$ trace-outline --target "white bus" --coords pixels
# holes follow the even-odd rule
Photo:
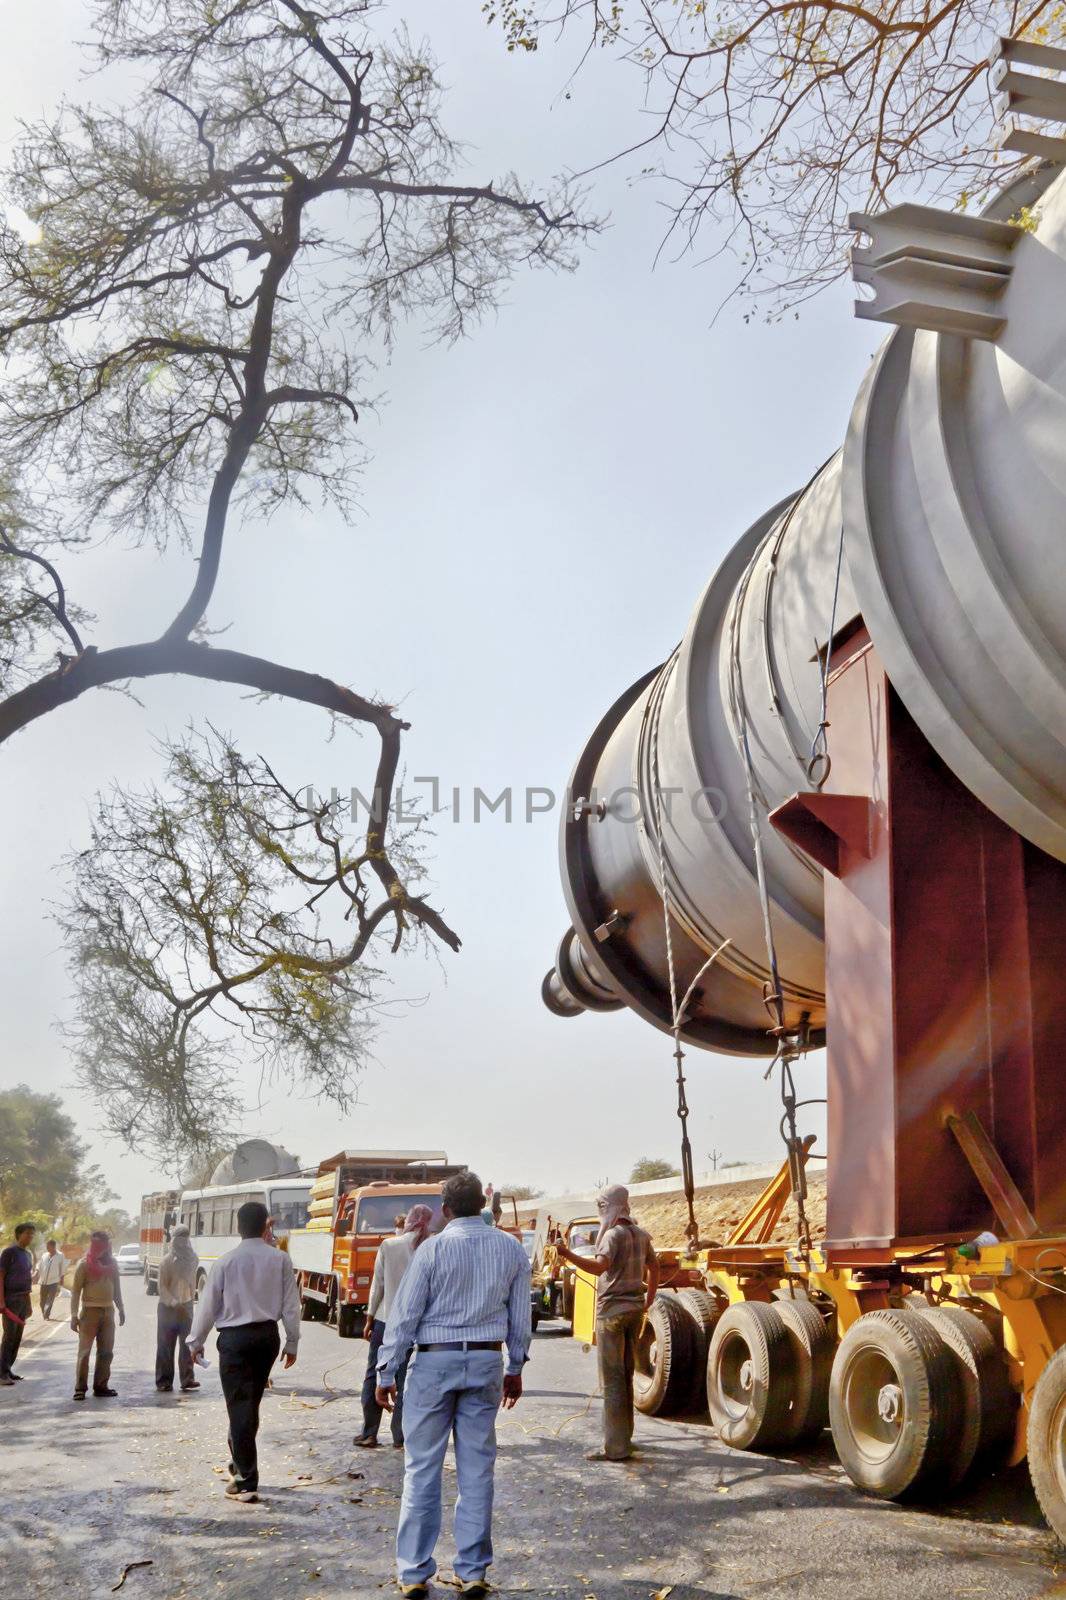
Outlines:
[[[197,1299],[212,1262],[239,1244],[236,1216],[238,1210],[246,1201],[257,1200],[265,1204],[273,1220],[275,1239],[287,1237],[291,1229],[306,1227],[312,1179],[308,1177],[291,1176],[260,1179],[182,1191],[178,1218],[190,1228],[190,1241],[200,1260],[197,1282]]]

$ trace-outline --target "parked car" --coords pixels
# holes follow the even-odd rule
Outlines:
[[[137,1242],[123,1244],[115,1253],[115,1260],[120,1274],[131,1273],[141,1273],[142,1269],[140,1257],[140,1248]]]

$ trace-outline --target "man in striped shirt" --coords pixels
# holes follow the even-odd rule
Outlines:
[[[497,1409],[514,1407],[522,1393],[522,1371],[531,1338],[530,1264],[519,1240],[485,1223],[480,1213],[486,1202],[479,1177],[467,1172],[446,1181],[441,1196],[446,1229],[422,1245],[413,1258],[389,1313],[380,1355],[377,1400],[390,1410],[396,1397],[396,1371],[412,1345],[416,1352],[406,1382],[404,1423],[406,1467],[396,1546],[399,1585],[405,1600],[422,1600],[437,1569],[433,1554],[440,1530],[443,1462],[449,1438],[454,1435],[458,1492],[454,1528],[456,1548],[455,1572],[463,1596],[480,1597],[490,1592],[485,1573],[492,1560],[491,1528]],[[501,1352],[507,1343],[506,1375]]]

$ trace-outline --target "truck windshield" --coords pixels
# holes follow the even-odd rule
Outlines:
[[[310,1184],[304,1189],[275,1189],[270,1192],[269,1201],[269,1208],[276,1231],[285,1231],[306,1226],[308,1219],[308,1209],[310,1201]]]
[[[421,1203],[428,1204],[434,1212],[431,1230],[438,1231],[441,1225],[440,1198],[434,1195],[394,1193],[387,1195],[363,1195],[358,1202],[355,1231],[357,1235],[376,1234],[387,1235],[395,1231],[398,1219],[402,1220],[413,1205]]]

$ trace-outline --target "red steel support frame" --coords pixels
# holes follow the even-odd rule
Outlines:
[[[865,629],[859,626],[835,647],[829,683],[832,771],[823,791],[795,796],[770,818],[776,827],[825,866],[829,1172],[827,1246],[881,1246],[970,1237],[979,1230],[1003,1228],[952,1130],[978,1119],[1039,1230],[1066,1232],[1066,866],[1028,843],[978,802],[939,759],[892,689]]]

